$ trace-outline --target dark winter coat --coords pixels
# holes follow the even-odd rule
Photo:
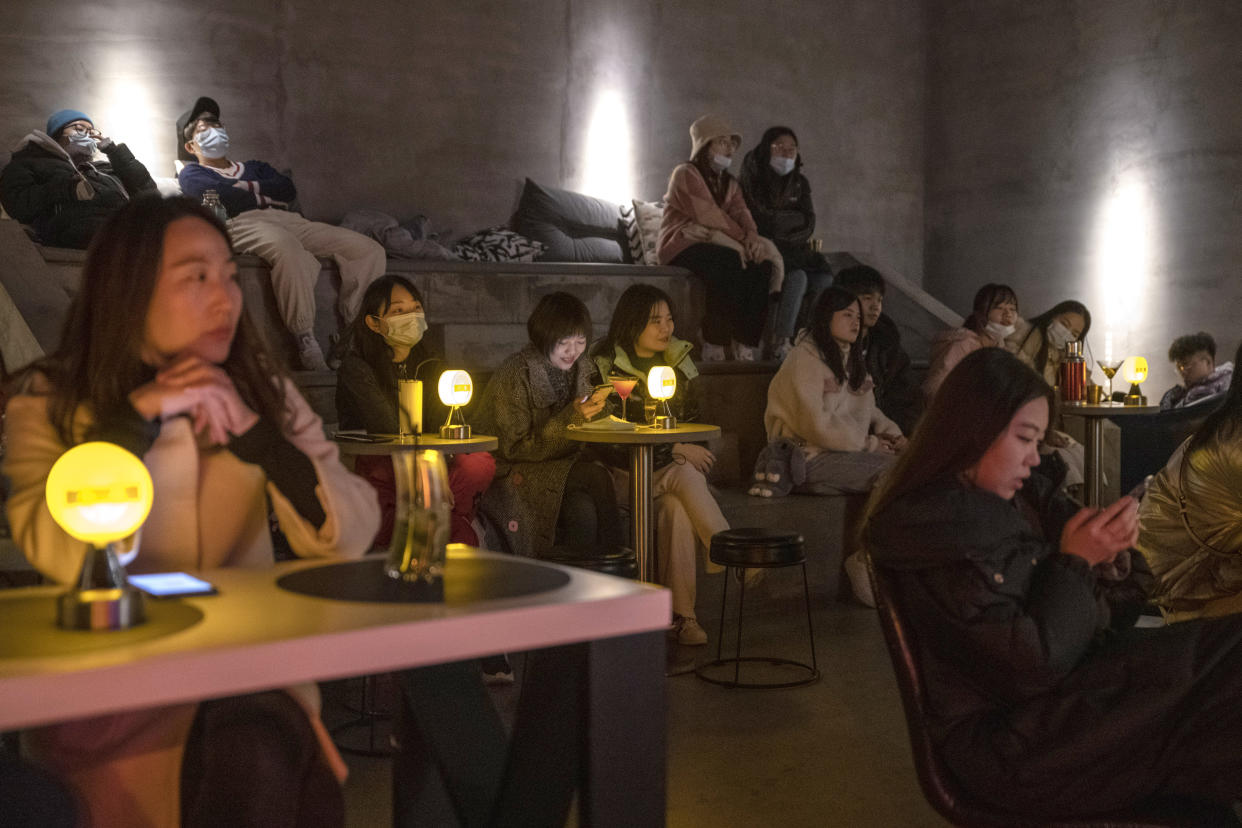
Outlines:
[[[925,677],[931,739],[947,765],[969,792],[1002,808],[1040,814],[1083,814],[1124,807],[1156,793],[1211,796],[1228,802],[1242,792],[1242,712],[1237,711],[1242,678],[1242,618],[1190,622],[1158,629],[1133,629],[1132,601],[1117,599],[1110,610],[1096,576],[1083,559],[1059,553],[1059,532],[1075,507],[1035,476],[1012,503],[949,478],[893,501],[869,521],[866,537],[875,565],[893,576],[893,601],[907,623]]]
[[[800,171],[800,165],[785,176],[780,176],[766,164],[759,164],[752,150],[746,154],[739,179],[745,200],[758,229],[759,235],[771,239],[776,245],[784,260],[786,271],[804,269],[828,272],[829,268],[821,254],[810,251],[808,243],[815,229],[816,221],[809,181]]]
[[[874,393],[877,406],[886,416],[896,422],[904,434],[912,434],[923,409],[923,396],[912,375],[910,358],[901,345],[900,334],[896,324],[887,315],[881,314],[875,326],[866,330],[859,342],[864,351],[864,364],[875,385]]]
[[[476,433],[494,435],[498,438],[495,479],[480,501],[480,511],[492,521],[513,553],[538,557],[553,546],[564,488],[572,465],[579,459],[582,444],[569,440],[568,425],[584,422],[571,402],[590,393],[594,387],[592,362],[585,351],[568,374],[570,395],[567,401],[560,400],[548,374],[549,360],[531,344],[501,363],[484,390],[471,422]]]
[[[157,187],[146,169],[125,145],[113,143],[102,149],[109,162],[74,164],[61,146],[41,131],[34,131],[25,137],[0,175],[0,200],[8,214],[21,223],[30,225],[41,243],[45,245],[84,249],[109,216],[131,198],[141,193],[156,193]]]
[[[399,424],[397,392],[397,363],[392,363],[381,375],[359,353],[351,352],[344,357],[338,370],[335,399],[340,429],[364,429],[369,433],[392,434],[397,432]],[[439,400],[436,387],[436,380],[443,369],[438,360],[434,360],[425,365],[420,375],[414,376],[419,364],[431,358],[430,353],[420,341],[411,351],[404,363],[407,377],[423,380],[423,429],[425,433],[434,433],[447,417],[447,409]]]

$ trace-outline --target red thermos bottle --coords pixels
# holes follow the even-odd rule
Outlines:
[[[1080,405],[1086,402],[1088,375],[1086,362],[1082,352],[1082,343],[1078,341],[1072,341],[1066,344],[1066,353],[1060,365],[1059,384],[1062,403],[1070,405]]]

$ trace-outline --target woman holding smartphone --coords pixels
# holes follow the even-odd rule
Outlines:
[[[1130,551],[1139,536],[1138,503],[1126,496],[1105,509],[1080,508],[1041,476],[1032,474],[1054,405],[1052,389],[1032,370],[1002,348],[983,348],[965,357],[945,379],[907,449],[870,503],[863,533],[876,571],[911,637],[911,648],[926,679],[927,727],[938,757],[972,796],[1025,818],[1066,819],[1133,807],[1156,797],[1196,797],[1228,805],[1242,795],[1242,619],[1235,617],[1140,630],[1133,626],[1146,599],[1142,584],[1127,572],[1141,559]]]
[[[217,218],[191,200],[136,198],[108,219],[88,252],[80,291],[73,300],[60,349],[27,373],[7,407],[4,473],[13,482],[8,507],[15,542],[48,579],[68,584],[77,576],[86,548],[52,521],[43,490],[50,467],[71,445],[90,440],[113,441],[142,458],[153,478],[156,505],[143,527],[134,572],[270,566],[274,561],[268,526],[268,501],[293,551],[307,557],[358,557],[367,551],[379,520],[373,490],[340,464],[336,447],[323,436],[322,424],[266,349],[244,312],[227,230]],[[63,773],[83,799],[92,824],[196,825],[267,824],[341,825],[343,765],[318,718],[318,690],[312,686],[106,716],[30,731],[25,741],[33,757]]]
[[[568,428],[600,416],[612,386],[598,384],[595,369],[585,351],[592,324],[586,306],[571,294],[556,292],[543,296],[527,321],[529,343],[502,363],[484,390],[473,420],[478,431],[497,435],[495,483],[484,493],[479,509],[501,530],[502,537],[512,553],[539,557],[555,546],[569,546],[579,554],[593,550],[615,550],[623,545],[622,526],[609,473],[603,466],[582,456],[581,445],[569,439]]]

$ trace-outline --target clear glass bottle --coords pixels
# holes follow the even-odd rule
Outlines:
[[[220,200],[218,192],[213,189],[209,189],[204,192],[201,204],[206,208],[214,213],[219,220],[226,223],[228,219],[227,211]]]

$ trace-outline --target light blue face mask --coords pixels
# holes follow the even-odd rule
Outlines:
[[[795,159],[776,156],[770,158],[769,163],[771,167],[778,175],[783,176],[787,175],[794,169],[795,163]]]
[[[216,159],[225,157],[229,148],[229,139],[227,133],[223,127],[208,127],[194,135],[194,142],[199,148],[201,154],[207,158]]]
[[[70,154],[86,159],[92,158],[96,153],[98,147],[96,140],[87,134],[75,133],[70,136],[69,141],[72,151]]]
[[[713,154],[711,162],[712,167],[719,172],[726,170],[730,167],[732,161],[732,157],[722,156],[717,154]]]

